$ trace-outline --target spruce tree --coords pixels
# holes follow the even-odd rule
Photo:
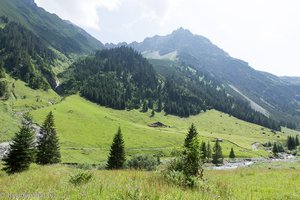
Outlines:
[[[48,164],[52,164],[59,163],[61,158],[60,151],[59,142],[55,128],[54,121],[54,117],[52,111],[47,115],[47,116],[45,120],[41,129],[40,135],[41,135],[39,139],[38,138],[37,153],[37,157],[36,162],[43,165]]]
[[[148,112],[148,104],[146,100],[143,102],[142,111],[143,112]]]
[[[5,78],[5,70],[3,66],[3,61],[0,60],[0,78]]]
[[[223,158],[222,149],[220,145],[218,140],[216,140],[213,150],[214,151],[213,153],[212,160],[213,158],[212,162],[215,164],[222,164],[223,162]]]
[[[194,137],[195,138],[196,138],[198,134],[196,129],[193,123],[192,123],[191,127],[190,127],[186,137],[185,140],[184,146],[187,147],[189,147]]]
[[[212,157],[212,152],[210,142],[208,142],[207,147],[207,158],[209,162]]]
[[[233,158],[231,159],[235,158],[235,154],[233,149],[232,147],[229,155],[229,158]]]
[[[111,146],[110,153],[108,159],[107,165],[107,169],[120,169],[124,167],[125,161],[126,160],[125,155],[124,142],[123,137],[121,131],[121,129],[120,126],[117,132],[114,137],[113,142]]]
[[[281,143],[279,142],[277,142],[277,146],[278,152],[284,152],[284,149]]]
[[[295,138],[291,136],[291,149],[296,149],[296,142]]]
[[[152,109],[151,114],[150,118],[151,117],[154,117],[155,116],[155,112],[154,109]]]
[[[273,154],[276,155],[278,154],[276,153],[280,152],[278,150],[277,143],[274,143],[272,150]]]
[[[295,139],[295,142],[296,146],[300,146],[299,139],[299,135],[297,135]]]
[[[160,112],[162,111],[162,101],[160,97],[157,104],[157,110],[155,111]]]
[[[201,153],[201,159],[204,160],[207,158],[207,149],[206,144],[207,143],[203,142],[202,141],[200,149]]]
[[[34,140],[34,134],[27,125],[23,124],[23,125],[18,133],[16,133],[15,137],[14,137],[12,142],[10,145],[10,149],[8,154],[4,156],[3,160],[4,162],[4,166],[3,170],[10,174],[23,171],[28,169],[31,163],[34,162],[35,149]]]
[[[293,136],[288,136],[287,139],[287,144],[288,150],[291,150],[296,149],[296,145],[297,147],[296,142],[297,144],[296,138],[292,137]]]
[[[201,158],[200,146],[199,141],[197,136],[193,138],[189,146],[187,147],[185,147],[185,151],[183,163],[183,172],[187,179],[189,179],[193,176],[198,176],[202,167]]]

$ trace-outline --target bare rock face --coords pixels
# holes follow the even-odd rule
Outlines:
[[[10,143],[8,142],[3,142],[5,143],[0,143],[0,161],[2,159],[4,155],[8,153],[10,145]]]

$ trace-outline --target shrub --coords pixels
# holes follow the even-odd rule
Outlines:
[[[9,86],[8,88],[9,83],[5,80],[0,80],[0,97],[4,97],[2,98],[7,99],[9,98]]]
[[[177,168],[178,169],[182,167],[182,162],[177,160],[176,162],[172,161],[168,163],[167,167],[168,168],[163,171],[163,176],[168,183],[170,183],[174,184],[178,186],[185,187],[189,187],[194,188],[200,186],[203,181],[201,177],[199,176],[187,176],[183,170],[172,170]]]
[[[203,174],[203,170],[202,166],[200,145],[196,129],[193,124],[192,124],[186,137],[183,149],[176,158],[171,160],[167,165],[166,169],[163,172],[164,177],[169,181],[181,186],[192,187],[197,187],[198,183],[202,181]]]
[[[168,172],[164,174],[164,176],[167,182],[172,183],[179,186],[184,186],[186,185],[185,176],[182,171],[177,171],[173,170],[171,171],[165,171]]]
[[[163,171],[163,175],[166,180],[177,185],[187,187],[197,187],[202,180],[203,172],[201,160],[200,156],[201,156],[199,143],[197,138],[194,138],[191,143],[189,147],[184,150],[181,155],[171,160],[167,163],[166,167]]]
[[[101,165],[100,163],[97,167],[98,170],[106,170],[107,168],[107,164],[103,163]]]
[[[144,170],[150,171],[155,169],[158,164],[156,159],[152,156],[148,155],[143,154],[145,155],[134,155],[128,162],[128,167],[133,169]]]
[[[75,168],[81,169],[84,170],[90,170],[94,167],[90,164],[84,163],[80,163],[76,165],[75,164]]]
[[[84,184],[89,182],[92,177],[92,173],[90,172],[84,172],[80,171],[82,172],[77,172],[77,173],[70,176],[69,182],[76,186]]]

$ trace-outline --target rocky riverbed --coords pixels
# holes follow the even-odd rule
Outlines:
[[[277,158],[261,158],[243,159],[236,159],[224,161],[224,164],[219,166],[212,166],[208,167],[209,169],[218,170],[228,170],[235,169],[243,167],[248,167],[256,163],[262,163],[281,162],[292,162],[300,160],[300,159],[295,156],[289,154],[283,153],[281,154],[279,154]]]
[[[9,151],[10,142],[2,142],[4,143],[0,143],[0,160],[2,159],[5,154]],[[34,132],[36,137],[35,136],[35,141],[37,141],[37,140],[40,136],[40,131],[41,129],[39,125],[37,124],[33,124],[35,123],[31,124],[31,127]]]
[[[3,142],[5,143],[0,143],[0,159],[4,158],[3,157],[3,155],[4,155],[8,152],[10,143],[8,142]]]

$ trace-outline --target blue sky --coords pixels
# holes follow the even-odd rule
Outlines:
[[[226,51],[232,56],[246,61],[254,68],[260,70],[270,72],[277,75],[300,76],[300,61],[299,57],[300,39],[300,1],[296,0],[219,0],[84,0],[35,0],[38,5],[46,9],[46,10],[72,22],[83,28],[103,43],[112,43],[124,42],[141,41],[146,37],[157,35],[165,35],[180,27],[187,28],[195,34],[202,35],[208,38],[214,43]]]

